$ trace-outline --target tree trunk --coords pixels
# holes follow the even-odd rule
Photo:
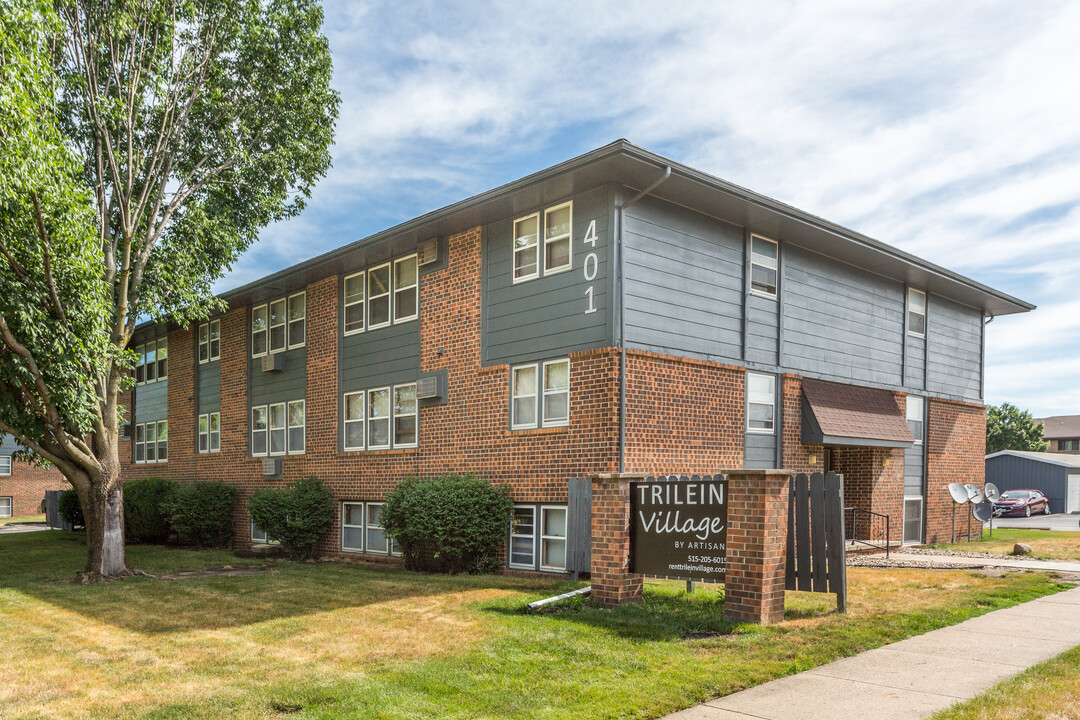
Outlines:
[[[125,559],[122,485],[120,481],[118,459],[114,450],[113,457],[102,462],[102,472],[99,479],[89,479],[89,491],[86,498],[80,492],[80,498],[86,523],[87,561],[85,568],[77,577],[80,582],[88,583],[130,575]]]

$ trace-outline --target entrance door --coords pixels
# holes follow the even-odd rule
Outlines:
[[[1066,513],[1080,512],[1080,473],[1072,473],[1067,476],[1067,502]]]

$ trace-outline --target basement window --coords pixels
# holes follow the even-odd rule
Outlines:
[[[566,564],[567,540],[567,508],[563,506],[542,506],[541,511],[542,520],[541,537],[541,570],[554,571],[560,572],[565,570]]]
[[[13,498],[10,496],[0,497],[0,517],[5,518],[12,517],[13,511]]]
[[[925,337],[926,325],[926,314],[927,304],[925,292],[913,288],[909,288],[907,293],[908,309],[907,317],[908,329],[908,334],[919,337]]]
[[[507,565],[513,569],[553,572],[565,572],[568,548],[568,514],[566,505],[525,504],[521,503],[514,506],[509,529],[509,545],[507,555]]]
[[[535,569],[535,507],[530,505],[518,505],[513,508],[510,531],[509,566],[513,568],[526,569],[530,570]]]
[[[751,252],[750,287],[752,293],[775,299],[777,295],[778,251],[778,242],[758,235],[751,235]]]

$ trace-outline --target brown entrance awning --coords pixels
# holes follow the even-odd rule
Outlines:
[[[844,446],[883,447],[910,447],[914,442],[914,438],[891,392],[883,390],[810,379],[803,379],[802,424],[802,442]]]

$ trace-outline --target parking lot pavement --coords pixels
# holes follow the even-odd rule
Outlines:
[[[1037,515],[1030,518],[1020,517],[1006,517],[998,518],[993,521],[994,528],[1023,529],[1033,529],[1063,531],[1080,531],[1080,515],[1059,513],[1051,515]],[[985,527],[989,528],[989,523],[985,523]]]

